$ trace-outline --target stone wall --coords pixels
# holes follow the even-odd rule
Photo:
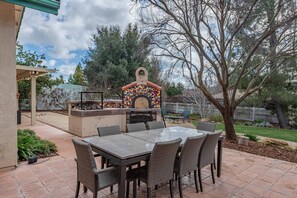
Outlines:
[[[55,86],[50,89],[44,88],[46,89],[43,89],[41,94],[37,95],[37,110],[63,110],[67,109],[67,105],[68,101],[80,100],[80,92],[88,90],[86,86],[67,84],[60,84],[62,85]],[[27,105],[31,103],[25,100],[21,102],[21,109],[28,109]]]

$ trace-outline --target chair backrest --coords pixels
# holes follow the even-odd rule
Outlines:
[[[93,169],[97,169],[94,157],[92,151],[91,146],[88,144],[78,139],[74,138],[75,139],[72,139],[76,153],[77,156],[76,160],[77,164],[77,179],[93,192],[94,192],[95,180]]]
[[[173,173],[174,163],[177,151],[181,142],[181,138],[171,141],[161,142],[157,142],[154,147],[148,163],[147,181],[147,185],[148,187],[152,187],[163,182],[166,182],[172,179],[173,179]]]
[[[98,134],[100,137],[105,136],[112,135],[121,134],[120,128],[119,125],[115,125],[111,126],[99,127],[97,128]]]
[[[216,132],[212,133],[208,133],[202,146],[200,152],[198,162],[198,166],[199,168],[203,168],[205,166],[209,164],[214,163],[215,148],[219,138],[222,132]]]
[[[181,151],[181,155],[180,153],[178,168],[179,166],[179,175],[182,176],[192,171],[197,169],[198,159],[201,148],[206,137],[206,133],[205,135],[203,135],[192,137],[188,137]]]
[[[190,114],[190,111],[188,110],[184,110],[182,114],[184,118],[189,118]]]
[[[154,121],[150,122],[147,122],[148,128],[150,129],[154,129],[165,128],[164,122],[162,121]]]
[[[215,132],[216,127],[216,123],[208,122],[199,121],[197,127],[198,130],[202,130],[211,132]]]
[[[168,114],[168,112],[166,108],[162,107],[161,110],[161,115],[164,116]]]
[[[143,131],[146,130],[146,127],[144,122],[142,122],[140,123],[126,124],[127,130],[128,133],[133,132]]]

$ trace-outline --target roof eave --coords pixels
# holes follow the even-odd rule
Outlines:
[[[23,17],[24,15],[25,7],[21,6],[20,5],[21,10],[20,17],[15,19],[16,21],[16,39],[17,41],[20,29],[22,22]],[[17,11],[15,8],[16,12],[17,12]],[[17,9],[17,6],[16,7]]]

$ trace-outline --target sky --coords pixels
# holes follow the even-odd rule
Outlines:
[[[45,54],[47,60],[43,63],[50,69],[55,69],[59,70],[53,76],[57,76],[63,75],[65,80],[67,80],[70,74],[73,74],[77,65],[86,54],[88,49],[92,44],[92,36],[96,31],[96,27],[100,26],[119,25],[123,31],[128,23],[134,23],[137,21],[137,17],[133,9],[133,3],[129,0],[61,0],[61,5],[58,16],[44,13],[39,11],[26,8],[18,38],[18,42],[23,45],[25,50],[35,51],[39,54]]]

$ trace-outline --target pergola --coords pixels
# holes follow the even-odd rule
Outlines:
[[[31,125],[34,125],[36,122],[36,80],[37,76],[44,75],[48,73],[52,73],[56,71],[57,70],[51,69],[40,68],[29,66],[25,66],[17,65],[16,68],[16,78],[17,82],[20,80],[30,80],[31,78]]]

